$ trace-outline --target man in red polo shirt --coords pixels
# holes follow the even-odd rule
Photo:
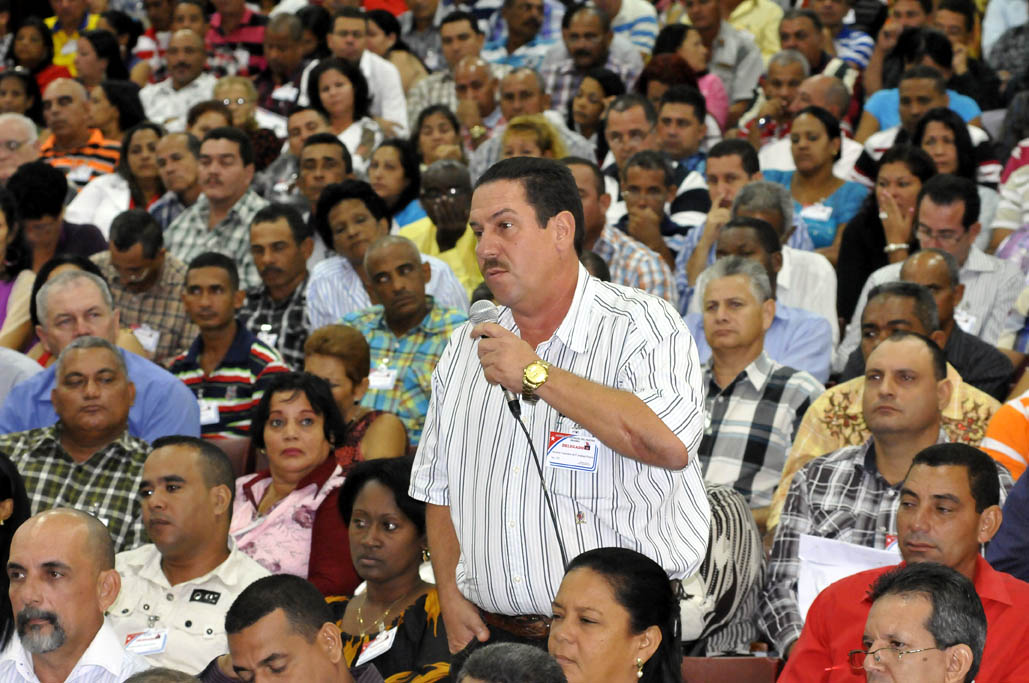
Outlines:
[[[1029,640],[1029,584],[992,568],[980,555],[980,546],[990,540],[1000,526],[999,485],[995,462],[982,451],[961,443],[932,445],[916,455],[902,486],[897,525],[903,564],[926,561],[938,562],[952,568],[972,580],[984,608],[988,623],[987,640],[977,680],[999,683],[1029,680],[1029,660],[1022,651]],[[820,593],[808,612],[804,628],[779,682],[829,681],[833,683],[865,680],[864,671],[848,666],[848,651],[862,648],[863,629],[871,606],[868,590],[876,578],[895,567],[885,567],[855,574],[831,585]]]

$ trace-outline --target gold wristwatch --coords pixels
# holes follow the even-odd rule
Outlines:
[[[527,365],[523,371],[523,399],[528,400],[536,400],[535,391],[547,381],[549,374],[550,364],[542,360],[538,360]]]

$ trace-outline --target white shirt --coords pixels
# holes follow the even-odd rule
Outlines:
[[[568,434],[579,427],[541,399],[534,404],[522,401],[522,418],[539,456],[569,560],[589,549],[614,546],[634,549],[654,559],[675,579],[695,572],[704,557],[708,539],[710,512],[696,455],[704,427],[702,372],[694,340],[674,306],[646,292],[596,280],[580,266],[572,304],[552,337],[535,348],[540,358],[590,381],[631,392],[644,401],[677,436],[689,452],[689,465],[681,470],[664,469],[624,457],[594,438],[594,472],[553,467],[553,453],[547,453],[550,434]],[[484,610],[511,615],[548,614],[564,573],[553,524],[546,507],[538,473],[523,433],[509,413],[500,389],[486,382],[477,355],[477,340],[469,339],[470,322],[456,329],[432,376],[432,396],[411,479],[410,495],[432,504],[449,506],[462,554],[455,574],[462,594]],[[510,309],[501,306],[498,324],[519,334]]]
[[[65,683],[120,683],[135,673],[150,668],[143,659],[125,651],[119,638],[106,620],[67,678]],[[40,683],[34,671],[32,657],[23,647],[16,632],[7,647],[0,655],[0,680],[4,683]]]
[[[170,77],[158,83],[149,84],[142,88],[139,94],[147,118],[161,125],[170,132],[180,132],[186,129],[188,111],[193,105],[213,98],[213,90],[217,80],[216,76],[205,72],[179,90],[175,90]]]
[[[378,124],[371,118],[367,116],[359,120],[355,121],[337,136],[347,149],[351,157],[352,172],[356,178],[367,179],[367,169],[371,155],[383,139],[383,134]],[[358,150],[366,139],[367,141],[365,156],[358,155]]]
[[[115,603],[108,610],[110,624],[123,643],[130,635],[144,632],[149,628],[168,633],[166,645],[161,653],[141,654],[151,666],[172,668],[194,674],[203,670],[212,659],[228,651],[224,622],[227,611],[238,595],[254,581],[269,575],[268,571],[236,547],[229,537],[230,554],[227,559],[210,572],[193,580],[171,586],[161,567],[161,554],[153,543],[116,555],[116,567],[122,578],[122,588]]]
[[[64,219],[70,223],[95,225],[101,232],[105,239],[109,239],[110,228],[114,218],[130,208],[131,194],[128,181],[116,172],[96,177],[87,183],[66,207]]]
[[[758,153],[761,171],[773,170],[792,171],[796,169],[795,163],[792,155],[790,138],[786,137],[764,145]],[[833,175],[840,179],[849,180],[855,164],[863,149],[862,145],[854,140],[845,136],[841,136],[841,158],[833,164]]]
[[[959,277],[961,284],[965,285],[965,292],[961,302],[954,311],[954,321],[963,331],[976,336],[986,343],[996,345],[1003,330],[1006,319],[1023,285],[1024,277],[1017,265],[986,254],[973,245],[965,262],[960,268]],[[899,280],[903,262],[896,262],[880,268],[870,275],[862,290],[851,321],[833,359],[833,371],[842,371],[848,357],[860,344],[861,316],[871,289],[880,284]]]
[[[306,294],[307,301],[308,329],[312,331],[320,327],[338,322],[343,315],[366,308],[372,304],[358,274],[348,260],[334,253],[317,264],[311,273]],[[468,295],[454,273],[446,263],[435,257],[422,254],[423,261],[430,264],[431,276],[426,285],[426,294],[432,295],[441,306],[454,308],[468,312]]]
[[[371,99],[369,116],[378,117],[396,123],[398,127],[397,137],[407,137],[408,131],[407,103],[400,75],[397,67],[387,60],[368,50],[364,50],[358,65],[368,84],[368,92]],[[311,71],[317,66],[318,61],[314,60],[305,69],[301,76],[300,87],[300,96],[296,102],[300,105],[309,104],[308,91],[308,83]]]

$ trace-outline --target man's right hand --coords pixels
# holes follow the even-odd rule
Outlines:
[[[724,202],[720,202],[718,207],[712,208],[708,214],[700,240],[712,245],[717,239],[721,229],[731,219],[731,211],[729,207],[723,206]]]
[[[454,591],[445,596],[440,594],[441,610],[447,633],[448,644],[451,654],[455,654],[463,650],[474,638],[483,643],[490,638],[490,631],[482,619],[478,608],[458,592]]]
[[[896,45],[903,28],[899,23],[892,19],[888,19],[882,27],[878,36],[875,46],[875,50],[882,52],[884,54],[892,50]]]
[[[455,114],[463,127],[469,130],[475,126],[482,124],[482,117],[480,113],[478,104],[475,100],[467,99],[459,100]]]

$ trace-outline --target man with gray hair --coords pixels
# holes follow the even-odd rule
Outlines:
[[[702,284],[704,334],[711,349],[711,357],[703,368],[706,388],[705,411],[709,417],[698,452],[707,484],[732,486],[747,499],[756,522],[763,532],[769,504],[786,460],[786,455],[802,416],[812,401],[824,391],[824,386],[808,373],[784,366],[772,360],[764,350],[764,338],[774,319],[776,306],[768,274],[758,261],[738,256],[721,257],[709,270]]]
[[[124,649],[122,642],[106,622],[104,614],[119,593],[121,582],[114,565],[114,544],[101,519],[75,509],[55,509],[40,513],[23,523],[13,536],[6,570],[10,577],[10,596],[17,633],[0,657],[0,679],[8,683],[37,683],[41,681],[77,681],[93,683],[119,683],[148,667],[144,661]]]
[[[2,113],[0,117],[0,184],[6,185],[7,181],[22,164],[37,160],[40,156],[37,129],[34,123],[27,117],[21,114],[13,113]]]
[[[748,140],[758,151],[764,145],[787,136],[792,119],[790,108],[803,81],[811,75],[811,66],[801,52],[787,49],[777,53],[770,59],[761,85],[756,91],[757,96],[752,106],[740,119],[738,126],[740,136]]]
[[[61,353],[56,364],[56,383],[51,396],[59,419],[55,425],[0,435],[0,449],[17,467],[23,479],[32,510],[37,513],[59,505],[74,507],[101,519],[109,530],[118,550],[130,549],[141,543],[144,537],[138,493],[145,460],[150,448],[147,442],[128,434],[129,409],[135,398],[135,387],[128,377],[122,353],[110,342],[94,335],[74,339]]]
[[[68,271],[54,276],[39,290],[35,299],[40,324],[34,329],[44,348],[53,355],[58,355],[77,337],[98,336],[112,343],[116,340],[120,318],[119,312],[113,308],[113,299],[106,282],[98,276],[82,271]],[[159,437],[172,434],[200,435],[200,417],[198,404],[189,389],[163,368],[129,351],[119,351],[129,378],[135,386],[135,401],[129,401],[128,428],[130,434],[150,442]],[[56,368],[52,367],[14,386],[0,410],[0,433],[17,432],[51,426],[59,419],[51,396],[57,386]]]

